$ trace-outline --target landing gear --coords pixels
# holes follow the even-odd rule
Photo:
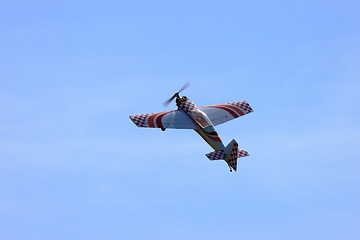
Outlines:
[[[229,165],[229,169],[231,173],[232,171],[232,169]]]
[[[165,128],[161,128],[162,131],[165,131],[167,129]]]

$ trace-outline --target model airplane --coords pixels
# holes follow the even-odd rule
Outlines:
[[[164,132],[166,128],[183,129],[193,129],[216,151],[214,151],[205,155],[211,160],[225,160],[227,163],[231,171],[237,169],[237,158],[249,156],[247,151],[238,149],[238,144],[234,139],[225,147],[220,138],[215,130],[214,126],[218,125],[244,115],[253,111],[249,104],[245,101],[234,102],[225,104],[198,107],[185,96],[180,97],[179,93],[186,88],[190,84],[186,84],[181,90],[173,95],[165,104],[169,104],[175,97],[178,110],[155,113],[136,115],[130,116],[130,118],[138,127],[161,128]]]

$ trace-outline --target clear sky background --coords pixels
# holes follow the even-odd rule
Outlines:
[[[27,1],[1,0],[0,8],[0,239],[12,240],[113,239],[277,239],[359,239],[360,233],[360,123],[360,6],[359,1],[155,1]],[[192,130],[166,130],[137,128],[129,119],[128,115],[173,110],[175,103],[163,108],[162,103],[188,81],[192,84],[184,93],[199,106],[246,100],[254,109],[253,113],[216,127],[225,145],[235,138],[241,148],[248,150],[250,157],[239,159],[237,172],[230,173],[225,162],[210,162],[205,155],[213,150]]]

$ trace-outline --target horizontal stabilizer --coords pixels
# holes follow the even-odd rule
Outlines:
[[[219,150],[206,154],[206,156],[211,160],[225,160],[226,156],[225,152],[223,150]],[[242,149],[238,149],[238,154],[237,158],[249,156],[248,152],[247,151]]]
[[[205,155],[211,160],[224,160],[226,156],[225,152],[223,151],[225,150],[219,150],[212,152]]]
[[[249,156],[248,152],[245,150],[239,149],[238,152],[238,157],[237,158]]]

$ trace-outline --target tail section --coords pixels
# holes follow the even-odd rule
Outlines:
[[[238,149],[238,143],[233,139],[226,147],[224,150],[219,150],[206,154],[207,157],[211,160],[224,160],[228,163],[229,167],[230,167],[236,171],[237,167],[237,158],[249,156],[248,152],[246,150]]]

